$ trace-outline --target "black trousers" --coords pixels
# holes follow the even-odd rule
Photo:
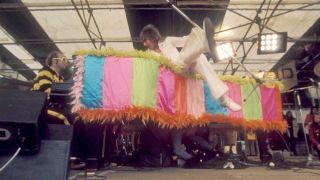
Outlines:
[[[316,151],[318,155],[319,161],[320,159],[320,150],[315,146],[312,147],[316,150]]]
[[[259,154],[260,160],[263,162],[267,162],[272,160],[272,155],[269,153],[268,148],[268,133],[260,130],[256,132],[258,144]]]

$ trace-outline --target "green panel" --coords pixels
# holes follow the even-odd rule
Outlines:
[[[259,87],[255,88],[255,86],[251,84],[243,84],[245,85],[241,85],[242,97],[247,99],[245,100],[247,101],[243,102],[243,114],[245,119],[249,120],[253,120],[262,119],[262,111],[261,100],[260,89]]]
[[[138,106],[144,106],[151,107],[155,108],[156,106],[158,75],[159,67],[159,63],[155,61],[139,58],[135,58],[134,60],[133,67],[133,71],[132,92],[132,101],[133,105]]]

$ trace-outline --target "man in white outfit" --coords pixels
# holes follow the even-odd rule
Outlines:
[[[183,66],[186,70],[193,70],[201,75],[208,84],[211,93],[214,98],[220,101],[221,105],[227,107],[233,111],[237,111],[241,110],[241,106],[240,106],[227,96],[228,87],[221,81],[203,53],[214,52],[215,46],[214,47],[215,42],[213,40],[213,28],[211,22],[209,18],[205,18],[204,23],[203,22],[205,31],[198,27],[193,28],[188,36],[180,37],[168,37],[163,39],[157,28],[150,24],[145,26],[140,33],[140,37],[143,42],[144,46],[146,46],[150,52],[159,54],[161,53],[168,58],[172,60],[173,63]],[[182,49],[179,53],[177,47],[182,47]]]

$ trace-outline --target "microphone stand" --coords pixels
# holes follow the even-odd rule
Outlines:
[[[254,78],[256,80],[256,84],[255,85],[247,96],[247,98],[246,96],[243,100],[243,102],[246,102],[248,99],[253,93],[254,92],[255,92],[258,87],[262,84],[263,84],[264,81],[259,79],[258,80],[258,81]]]
[[[243,100],[243,102],[246,102],[250,96],[251,96],[253,92],[255,92],[258,87],[265,82],[267,81],[258,77],[245,67],[239,60],[232,56],[230,56],[232,60],[236,61],[247,73],[251,75],[251,77],[255,80],[256,84],[255,85],[247,96],[247,98],[246,96]]]
[[[251,77],[255,80],[256,84],[255,85],[249,93],[243,100],[243,102],[246,102],[248,98],[252,95],[253,91],[254,93],[258,87],[265,82],[267,81],[258,77],[254,74],[242,64],[239,60],[229,53],[224,49],[222,47],[222,50],[230,56],[231,60],[232,60],[238,63],[247,73],[251,75]]]
[[[296,117],[301,117],[296,120],[300,119],[300,122],[302,126],[302,130],[304,137],[305,142],[308,156],[307,155],[307,160],[306,164],[307,168],[308,166],[312,166],[316,165],[319,166],[320,164],[320,162],[314,161],[313,162],[313,157],[310,149],[309,146],[307,138],[306,132],[302,118],[301,100],[298,91],[303,90],[309,89],[310,88],[314,86],[305,86],[307,87],[298,88],[286,91],[284,92],[293,92],[294,94],[295,105],[295,109],[299,111],[297,112],[296,110]],[[318,97],[317,97],[319,100],[319,96],[318,89],[316,89],[317,91],[316,93]]]
[[[171,0],[166,0],[167,3],[168,1],[169,6],[170,4],[172,8],[176,11],[184,18],[195,27],[197,27],[201,29],[201,27],[200,27],[193,21],[185,14],[178,8],[173,4],[169,1]]]
[[[296,109],[298,109],[300,122],[302,126],[302,130],[304,137],[305,142],[308,156],[307,158],[307,162],[306,165],[309,166],[309,165],[312,160],[312,153],[311,155],[310,150],[306,134],[306,129],[305,131],[304,123],[302,119],[302,115],[301,102],[299,93],[297,91],[293,91],[294,93],[295,98],[296,96],[295,100],[296,104],[295,102]]]

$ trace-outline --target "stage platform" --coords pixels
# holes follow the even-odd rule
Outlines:
[[[304,167],[306,161],[306,157],[298,156],[300,157],[295,157],[291,156],[284,161],[290,166],[274,169],[258,163],[260,162],[257,157],[249,157],[250,161],[255,163],[256,166],[239,169],[187,169],[174,167],[164,168],[139,168],[120,166],[112,166],[108,167],[103,170],[96,171],[95,176],[87,177],[85,175],[85,171],[79,170],[70,170],[69,180],[101,179],[116,180],[139,180],[143,179],[162,180],[232,180],[319,180],[320,174],[320,166],[314,167]]]

